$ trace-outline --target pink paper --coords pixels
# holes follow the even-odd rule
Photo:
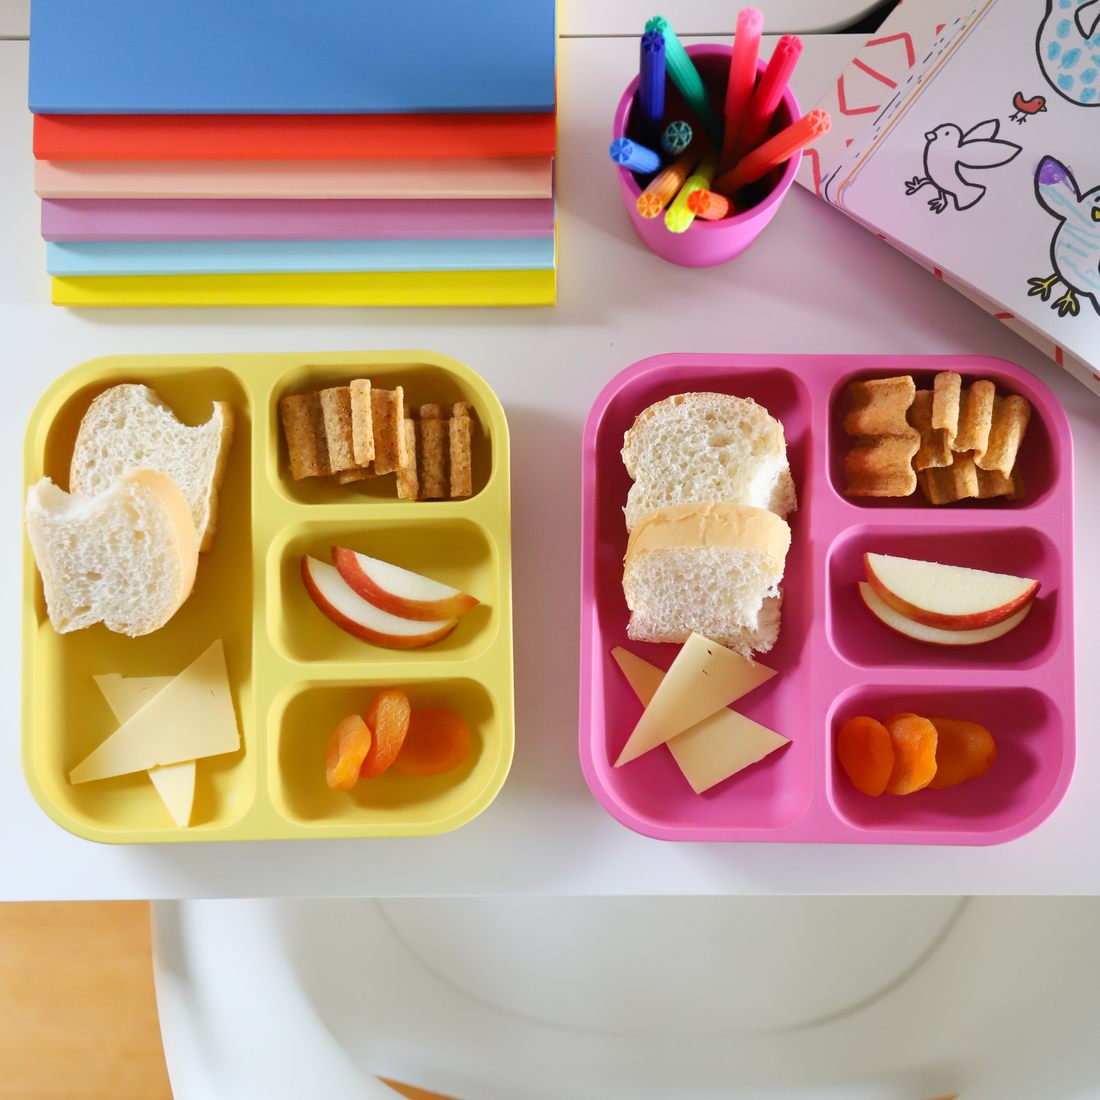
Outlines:
[[[49,242],[121,241],[370,240],[409,240],[553,238],[554,231],[554,204],[552,199],[403,200],[330,200],[44,199],[42,203],[42,237]]]

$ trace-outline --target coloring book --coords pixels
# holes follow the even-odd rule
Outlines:
[[[912,256],[1027,337],[1100,394],[1100,0],[971,0],[954,15],[836,162],[822,169],[820,195]]]

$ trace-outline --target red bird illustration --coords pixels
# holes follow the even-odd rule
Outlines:
[[[1028,117],[1037,113],[1046,111],[1046,102],[1044,96],[1035,96],[1028,100],[1024,99],[1022,93],[1018,91],[1013,98],[1013,105],[1017,110],[1009,117],[1009,121],[1015,121],[1019,124],[1024,123]]]

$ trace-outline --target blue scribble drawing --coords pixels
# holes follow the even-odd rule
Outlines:
[[[1060,282],[1067,288],[1065,294],[1051,304],[1061,316],[1078,314],[1080,308],[1076,295],[1088,298],[1096,311],[1100,312],[1100,185],[1082,195],[1070,170],[1053,157],[1047,156],[1041,160],[1035,175],[1035,190],[1038,203],[1060,221],[1049,246],[1054,273],[1045,278],[1029,278],[1029,296],[1039,295],[1045,303],[1050,297],[1054,286]]]
[[[1100,0],[1046,0],[1046,13],[1037,31],[1036,46],[1039,65],[1047,81],[1062,98],[1077,105],[1093,107],[1100,105]]]
[[[925,176],[906,181],[906,194],[910,196],[929,184],[937,189],[937,196],[927,203],[937,215],[946,209],[949,197],[959,211],[973,207],[985,194],[986,186],[972,182],[962,175],[961,169],[986,169],[1006,164],[1019,154],[1022,147],[1014,143],[997,139],[999,120],[993,119],[981,122],[964,133],[958,125],[944,124],[925,134],[924,166]]]

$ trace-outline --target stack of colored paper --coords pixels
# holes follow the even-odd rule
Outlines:
[[[76,305],[547,305],[556,299],[556,226],[554,201],[556,12],[554,0],[478,0],[456,7],[434,0],[416,5],[362,5],[353,0],[226,0],[212,8],[116,0],[74,5],[61,0],[37,0],[32,10],[30,88],[38,192],[55,304]]]

